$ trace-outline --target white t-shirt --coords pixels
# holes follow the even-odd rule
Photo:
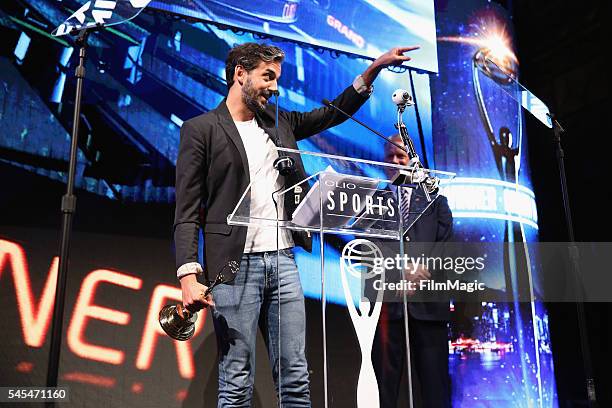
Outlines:
[[[260,151],[259,156],[268,155],[273,158],[270,160],[265,159],[266,165],[265,172],[269,171],[268,166],[271,168],[273,162],[276,158],[271,149],[273,142],[263,130],[259,128],[254,118],[251,122],[235,122],[244,143],[250,165],[250,176],[252,181],[254,178],[253,168],[257,173],[258,169],[254,166],[254,162],[265,162],[262,158],[257,159],[257,155],[252,150],[256,139],[261,141],[254,147]],[[276,228],[272,227],[266,227],[264,231],[249,227],[247,235],[247,240],[244,252],[253,252],[269,250],[275,250],[276,246],[271,244],[276,242]],[[202,266],[196,262],[182,264],[177,271],[177,278],[190,274],[201,274],[203,270]],[[373,85],[366,86],[362,76],[358,75],[353,82],[353,86],[356,91],[366,97],[369,97],[373,91]],[[288,230],[281,230],[279,248],[286,248],[294,246],[291,236]],[[274,204],[271,198],[271,192],[277,189],[273,189],[268,196],[270,205],[264,205],[266,198],[264,194],[256,194],[263,197],[260,207],[266,211],[271,211],[274,215]],[[272,168],[275,173],[269,172],[271,183],[268,185],[273,185],[275,179],[278,184],[278,175],[276,170]],[[245,137],[252,132],[256,135],[252,138],[253,144]],[[279,214],[284,214],[283,203],[279,203]],[[255,207],[252,199],[251,204],[251,215],[254,214]],[[260,247],[269,249],[255,249]]]
[[[267,133],[257,124],[256,119],[244,122],[234,121],[242,140],[248,158],[250,179],[253,184],[250,191],[250,217],[274,220],[276,219],[276,209],[271,194],[282,187],[283,178],[273,166],[274,161],[278,156],[274,143]],[[244,252],[248,253],[268,251],[273,251],[277,249],[277,227],[270,225],[263,227],[249,226],[247,234]],[[294,246],[290,232],[286,229],[279,229],[279,243],[278,248],[282,249]],[[280,219],[285,219],[284,205],[282,197],[277,197]]]

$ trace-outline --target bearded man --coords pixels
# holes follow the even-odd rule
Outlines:
[[[299,156],[295,160],[293,173],[281,175],[273,164],[279,156],[274,145],[297,149],[297,141],[321,132],[346,120],[345,116],[327,106],[308,112],[279,112],[277,129],[274,108],[267,103],[272,94],[277,92],[284,52],[278,47],[254,43],[247,43],[234,47],[227,56],[225,72],[229,93],[216,109],[187,121],[182,126],[176,173],[176,208],[174,228],[177,272],[182,290],[183,306],[192,311],[211,306],[219,352],[218,407],[249,407],[253,391],[257,327],[261,328],[267,347],[279,400],[283,407],[310,407],[309,381],[305,349],[305,317],[304,298],[292,250],[298,244],[310,252],[312,244],[309,236],[302,232],[282,230],[277,238],[277,229],[227,225],[227,218],[255,176],[268,187],[251,191],[249,198],[250,217],[276,219],[277,209],[270,193],[285,185],[290,186],[307,177]],[[404,53],[419,47],[393,48],[378,58],[334,100],[333,104],[352,115],[366,102],[372,91],[372,83],[383,68],[410,60]],[[240,268],[233,282],[215,287],[214,298],[204,295],[207,286],[197,281],[198,275],[204,274],[204,283],[210,283],[220,271]],[[199,229],[204,235],[203,264],[198,263]],[[295,200],[286,202],[281,211],[284,218],[295,209]]]

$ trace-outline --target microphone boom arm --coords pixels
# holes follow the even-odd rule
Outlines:
[[[398,109],[397,122],[395,125],[406,147],[405,151],[408,155],[409,161],[408,166],[413,169],[410,171],[399,170],[393,180],[393,185],[413,184],[417,184],[421,187],[428,202],[433,201],[430,195],[438,191],[439,181],[437,177],[426,174],[423,166],[417,153],[412,140],[409,135],[402,118],[403,113],[407,104],[397,104]]]
[[[399,144],[391,140],[361,121],[355,118],[338,107],[330,101],[326,99],[323,99],[322,103],[327,106],[331,107],[338,111],[344,115],[348,118],[354,121],[367,129],[376,135],[380,137],[389,143],[408,153],[406,147]]]

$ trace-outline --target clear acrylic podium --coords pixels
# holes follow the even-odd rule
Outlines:
[[[322,356],[308,355],[309,368],[315,359],[322,358],[322,387],[313,387],[311,377],[311,398],[314,406],[337,406],[328,388],[329,380],[328,329],[326,320],[328,301],[328,281],[340,279],[342,285],[336,285],[334,304],[346,304],[358,344],[355,349],[361,359],[361,365],[354,389],[355,407],[379,407],[378,388],[370,356],[376,327],[382,304],[382,296],[372,300],[365,297],[362,288],[363,280],[372,277],[373,259],[383,254],[371,240],[399,242],[401,257],[407,231],[434,202],[437,196],[436,191],[416,209],[412,208],[406,222],[400,214],[402,196],[390,180],[398,170],[412,170],[409,167],[341,156],[279,148],[279,154],[295,158],[301,157],[307,176],[300,177],[297,172],[285,178],[280,177],[276,186],[272,186],[257,172],[227,220],[228,224],[256,228],[276,228],[277,246],[279,252],[280,235],[293,232],[319,243],[318,254],[319,258],[317,275],[320,274]],[[270,194],[277,212],[265,217],[251,217],[251,194]],[[455,173],[418,169],[426,176],[438,177],[442,183],[453,178]],[[313,332],[307,332],[308,342],[313,342]],[[317,249],[313,246],[312,257],[316,257]],[[326,236],[331,236],[332,243],[326,243]],[[316,272],[308,270],[309,276]],[[315,395],[318,391],[324,395]]]

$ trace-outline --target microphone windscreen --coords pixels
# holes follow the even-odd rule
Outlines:
[[[323,98],[322,103],[327,106],[331,105],[331,103],[328,99],[324,99]]]

